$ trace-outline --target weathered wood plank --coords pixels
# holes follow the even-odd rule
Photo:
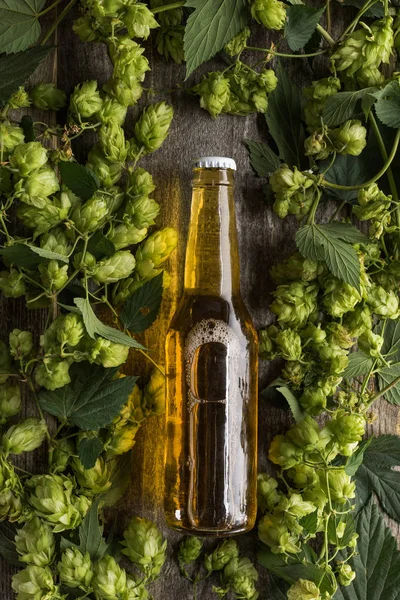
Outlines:
[[[236,191],[243,295],[258,328],[268,322],[268,294],[272,288],[268,275],[269,267],[288,255],[294,249],[293,234],[296,228],[296,222],[280,221],[266,204],[261,184],[251,172],[243,139],[262,139],[266,132],[264,119],[260,116],[240,117],[223,116],[214,121],[199,108],[197,99],[178,91],[155,96],[171,101],[175,109],[175,118],[169,138],[162,149],[142,162],[152,173],[157,187],[155,197],[163,209],[157,224],[176,226],[180,235],[179,247],[167,266],[172,275],[172,281],[163,303],[162,314],[147,336],[147,343],[153,350],[153,357],[163,363],[163,347],[158,343],[163,336],[181,293],[185,244],[190,210],[190,197],[191,159],[199,155],[220,155],[233,156],[238,164]],[[109,521],[116,519],[118,531],[122,531],[131,516],[137,514],[153,519],[160,525],[169,542],[169,560],[163,576],[151,589],[156,600],[171,600],[176,597],[192,599],[191,586],[179,576],[176,564],[172,559],[180,536],[166,528],[163,518],[162,506],[164,434],[163,416],[148,421],[139,432],[133,452],[131,483],[126,496],[109,514]],[[71,31],[71,18],[67,19],[59,32],[58,85],[69,93],[75,84],[87,79],[98,79],[102,83],[110,76],[111,68],[104,45],[81,43]],[[259,449],[260,469],[267,469],[267,450],[272,437],[286,429],[290,418],[287,412],[260,401]],[[14,303],[3,301],[0,305],[1,332],[3,337],[14,327],[26,328],[38,332],[43,323],[40,313],[26,311],[22,302]],[[166,64],[149,48],[152,70],[146,80],[146,86],[161,90],[169,90],[184,80],[184,67]],[[374,433],[395,432],[400,433],[399,409],[381,401],[374,410],[380,417],[371,429]],[[0,598],[12,600],[11,582],[12,568],[0,561]],[[255,533],[239,538],[240,545],[251,554],[254,550]],[[213,600],[210,581],[199,587],[198,596],[204,600]],[[143,363],[132,353],[128,369],[132,373],[143,372]],[[261,390],[271,377],[268,366],[263,364],[260,371]],[[268,582],[265,572],[261,576],[261,588]],[[77,149],[79,157],[84,158],[84,146]],[[219,67],[221,63],[207,66],[207,71]],[[140,106],[146,105],[146,98],[141,98]],[[135,107],[132,117],[139,112]],[[128,128],[132,127],[133,117]]]

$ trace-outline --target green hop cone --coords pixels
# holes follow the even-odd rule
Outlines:
[[[321,471],[319,474],[320,482],[321,487],[325,494],[327,494],[329,484],[329,492],[332,500],[341,504],[345,504],[349,500],[355,497],[355,484],[347,474],[344,469],[338,469],[336,470]]]
[[[343,410],[337,410],[335,413],[333,418],[328,422],[327,427],[332,434],[339,445],[344,446],[351,444],[356,444],[361,441],[365,432],[366,422],[364,415],[353,413],[347,413]]]
[[[24,510],[24,506],[22,501],[23,495],[21,491],[7,488],[0,492],[0,521],[7,520],[11,522],[17,522],[20,520]]]
[[[277,492],[278,482],[274,478],[266,473],[259,473],[257,477],[257,501],[258,507],[262,512],[266,512],[267,510],[272,511],[279,502],[280,495],[278,491]]]
[[[126,574],[125,570],[121,568],[112,556],[105,555],[95,564],[93,569],[94,575],[91,583],[96,596],[100,600],[114,600],[117,598],[122,598],[126,588]]]
[[[200,105],[203,109],[207,110],[212,117],[215,118],[225,110],[230,94],[230,86],[229,79],[219,72],[214,72],[204,76],[199,84],[198,84],[192,89],[196,94],[200,96]]]
[[[91,344],[88,350],[89,354],[89,360],[108,368],[119,366],[127,361],[129,350],[129,346],[119,344],[103,338],[99,337],[95,342]]]
[[[20,411],[21,405],[21,393],[19,385],[6,382],[0,384],[0,425],[4,424],[8,418],[16,415]]]
[[[92,275],[93,279],[98,283],[114,283],[129,276],[133,272],[136,263],[135,258],[130,251],[124,250],[126,251],[120,250],[110,257],[98,262],[93,270]]]
[[[176,246],[178,237],[176,230],[169,228],[165,228],[150,235],[139,247],[135,255],[136,261],[136,270],[141,278],[151,277],[157,274],[155,271],[169,256]]]
[[[58,439],[54,449],[50,457],[50,472],[56,474],[64,472],[69,464],[72,455],[76,454],[76,446],[74,440],[70,439]]]
[[[148,577],[152,579],[158,576],[166,558],[166,550],[167,542],[163,540],[161,533],[155,525],[150,521],[146,519],[137,517],[133,517],[128,527],[124,532],[123,553]]]
[[[319,447],[320,441],[319,432],[320,434],[320,429],[318,423],[311,417],[307,415],[302,421],[290,428],[286,435],[287,439],[306,452],[310,452]]]
[[[340,318],[346,313],[352,311],[361,300],[361,294],[353,287],[349,284],[341,281],[332,275],[328,275],[323,281],[324,293],[323,304],[327,312],[333,317]]]
[[[121,18],[128,31],[128,33],[131,38],[136,37],[146,39],[148,38],[152,29],[159,27],[159,26],[153,14],[145,4],[139,3],[133,5],[127,6]]]
[[[109,203],[104,195],[100,192],[96,192],[93,197],[88,200],[83,204],[79,204],[74,207],[70,217],[78,230],[82,233],[87,233],[95,231],[104,225],[105,220],[109,213]]]
[[[268,29],[280,30],[284,27],[286,20],[286,11],[285,4],[277,0],[252,0],[251,5],[251,14],[254,19]]]
[[[288,471],[288,475],[291,479],[295,487],[301,489],[307,488],[314,485],[318,484],[318,478],[314,468],[303,464],[299,464],[293,468]]]
[[[59,532],[76,528],[81,522],[85,512],[89,507],[88,503],[78,503],[77,498],[74,494],[74,484],[70,477],[66,477],[62,475],[49,474],[34,476],[25,483],[30,492],[28,501],[32,508],[36,510],[36,514],[53,526],[53,532]],[[78,509],[83,508],[82,512]]]
[[[288,326],[295,328],[303,326],[317,309],[317,305],[316,301],[318,293],[318,285],[313,283],[310,284],[302,281],[296,281],[290,284],[278,286],[273,294],[275,299],[269,308],[277,315],[279,322]]]
[[[16,270],[12,269],[9,271],[0,271],[0,291],[7,297],[16,298],[26,294],[26,290],[23,274]]]
[[[369,290],[366,301],[372,312],[379,316],[391,319],[397,319],[399,315],[399,302],[397,293],[396,293],[391,290],[387,291],[381,286],[374,284]],[[0,287],[1,285],[1,279],[0,281]]]
[[[91,81],[87,81],[79,85],[76,85],[70,99],[70,111],[74,114],[78,116],[78,118],[87,118],[91,117],[101,109],[102,101],[97,86],[97,81],[93,80]]]
[[[241,53],[245,48],[247,44],[247,41],[250,36],[250,28],[246,27],[233,37],[230,41],[225,44],[224,49],[229,56],[233,57]]]
[[[124,80],[113,77],[103,86],[103,90],[112,98],[116,100],[121,105],[126,108],[127,108],[136,104],[140,98],[143,92],[143,87],[136,77],[128,76],[123,79]]]
[[[338,580],[340,585],[345,586],[349,586],[356,576],[356,574],[352,569],[350,565],[346,563],[344,563],[339,567],[338,574]]]
[[[59,183],[56,175],[53,169],[49,166],[45,166],[32,172],[29,177],[20,179],[14,186],[15,196],[21,201],[29,205],[42,209],[46,204],[48,197],[59,191]]]
[[[60,266],[57,260],[51,260],[46,264],[40,264],[38,268],[39,269],[40,277],[42,284],[51,292],[57,291],[64,286],[68,279],[68,265]]]
[[[106,97],[103,101],[101,108],[97,114],[97,118],[104,124],[109,125],[113,124],[121,127],[125,120],[127,111],[127,107],[121,104],[113,98]]]
[[[153,152],[159,148],[165,140],[168,135],[173,116],[173,107],[164,102],[160,102],[151,105],[145,109],[135,126],[135,137],[140,147],[147,153]]]
[[[126,453],[134,446],[136,434],[139,428],[139,424],[130,422],[123,423],[125,424],[119,423],[113,428],[111,436],[106,445],[107,454],[107,458],[120,455]]]
[[[294,444],[283,435],[276,435],[272,441],[269,450],[269,458],[274,464],[278,464],[284,469],[290,469],[302,461],[303,455],[303,450]]]
[[[258,537],[263,543],[270,547],[272,553],[276,554],[285,553],[296,553],[299,551],[298,540],[296,536],[290,534],[284,517],[280,514],[274,514],[266,513],[259,522],[258,529]]]
[[[48,566],[43,567],[32,565],[29,566],[15,574],[12,579],[12,588],[17,594],[17,600],[61,600],[62,598],[57,587],[54,582],[52,571]]]
[[[133,225],[125,224],[121,224],[116,227],[111,229],[111,230],[107,237],[114,245],[117,251],[128,246],[137,244],[144,240],[146,236],[148,231],[147,227],[140,229]]]
[[[138,582],[131,576],[127,574],[126,589],[124,596],[124,600],[148,600],[149,596],[143,582]]]
[[[203,546],[203,542],[199,537],[193,536],[187,536],[180,544],[178,554],[178,559],[181,565],[186,565],[191,564],[199,558]]]
[[[300,579],[288,589],[287,596],[288,600],[323,600],[319,589],[315,583],[308,580]]]
[[[300,494],[296,493],[292,493],[289,497],[281,496],[278,506],[279,510],[283,511],[286,515],[290,515],[296,518],[301,518],[311,513],[315,512],[316,508],[314,504],[311,502],[304,500]]]
[[[83,321],[82,316],[76,313],[68,313],[59,324],[57,331],[57,340],[63,345],[67,345],[71,347],[76,347],[85,334],[86,330]]]
[[[381,349],[384,343],[383,337],[379,335],[374,333],[370,330],[365,330],[361,335],[358,340],[359,349],[363,352],[375,358],[379,358],[381,355]]]
[[[236,557],[231,559],[225,567],[223,573],[223,581],[234,591],[238,598],[249,600],[257,600],[259,595],[255,587],[255,583],[258,579],[258,573],[249,558],[245,557],[239,558]]]
[[[15,537],[15,542],[20,561],[40,567],[44,567],[52,563],[55,552],[55,539],[51,527],[47,524],[43,522],[37,517],[33,517],[31,521],[27,522],[22,528],[17,530]]]
[[[37,384],[49,390],[55,390],[71,382],[69,373],[70,361],[68,360],[61,360],[50,358],[45,358],[43,363],[39,365],[35,371],[35,379]]]
[[[145,73],[150,69],[148,61],[143,55],[145,49],[127,36],[118,36],[118,38],[114,38],[108,45],[110,56],[114,66],[113,73],[113,79],[122,81],[127,87],[138,86],[138,82],[144,81]],[[136,100],[140,97],[141,89],[134,99]],[[104,90],[108,93],[110,93],[107,85]],[[120,104],[126,104],[120,100]]]
[[[315,187],[315,183],[306,172],[301,172],[295,166],[293,170],[285,164],[281,164],[280,168],[271,175],[269,179],[270,184],[275,195],[275,201],[273,207],[275,213],[281,218],[285,218],[289,213],[301,217],[308,213],[314,198]]]
[[[300,360],[302,353],[302,345],[300,335],[296,332],[290,329],[286,329],[284,330],[280,330],[278,334],[276,335],[275,342],[278,348],[279,355],[283,358],[288,361],[296,361]]]
[[[142,168],[136,168],[133,172],[129,174],[127,185],[127,194],[130,199],[134,200],[140,197],[150,195],[155,189],[155,185],[152,177],[149,172]],[[129,211],[125,210],[127,214],[130,215]],[[132,211],[132,215],[134,214]]]
[[[13,109],[17,109],[26,108],[30,106],[31,102],[28,94],[24,87],[20,86],[7,101],[9,108]]]
[[[154,368],[151,373],[150,378],[143,391],[143,397],[142,404],[145,415],[163,414],[165,411],[165,376],[156,368]]]
[[[8,121],[4,121],[0,123],[0,148],[3,152],[3,157],[7,156],[14,151],[16,147],[24,142],[24,133],[22,128],[12,124]]]
[[[330,137],[337,152],[343,155],[347,155],[358,156],[362,152],[366,145],[366,138],[367,132],[364,126],[361,125],[361,121],[357,120],[349,120],[342,126],[330,132]]]
[[[9,338],[10,352],[14,358],[18,359],[23,358],[30,354],[33,347],[32,333],[28,331],[22,331],[18,329],[15,329],[10,333]]]
[[[104,493],[111,487],[110,475],[106,461],[102,456],[97,459],[94,467],[90,469],[85,469],[79,458],[74,458],[71,463],[76,479],[83,491],[83,493],[90,497],[91,496]]]
[[[83,41],[92,42],[97,42],[102,40],[101,34],[94,27],[94,23],[90,16],[86,15],[79,18],[74,21],[72,28],[75,34],[77,34]]]
[[[52,83],[41,83],[34,87],[29,94],[32,101],[35,107],[42,110],[58,110],[62,108],[66,105],[66,94],[64,90],[59,89]]]
[[[108,188],[114,185],[121,179],[123,165],[118,162],[113,162],[106,159],[101,149],[99,144],[95,144],[90,151],[88,155],[88,161],[86,166],[95,173],[103,187]]]
[[[2,445],[5,452],[13,454],[19,454],[31,451],[39,447],[43,442],[47,433],[46,422],[34,417],[30,417],[10,427],[4,434],[2,440]]]
[[[358,194],[358,205],[353,205],[353,212],[360,220],[381,219],[383,218],[390,207],[392,198],[391,196],[387,196],[379,189],[377,184],[375,183],[365,188],[361,189]]]
[[[47,152],[40,142],[28,142],[17,146],[10,158],[10,166],[17,171],[20,176],[27,177],[31,175],[33,171],[38,170],[47,163]]]
[[[172,60],[177,64],[182,64],[184,61],[184,26],[176,26],[174,27],[162,28],[157,32],[156,45],[158,53],[167,60]]]
[[[29,206],[21,203],[17,208],[17,215],[22,221],[25,226],[35,230],[34,233],[34,239],[38,236],[55,227],[67,218],[71,205],[71,204],[67,195],[62,192],[59,198],[47,199],[45,205],[38,210],[35,206]]]
[[[112,121],[108,124],[102,125],[99,131],[99,145],[107,160],[114,162],[124,163],[127,157],[129,147],[129,143],[125,139],[125,135],[123,129],[117,124]]]
[[[382,64],[388,64],[392,53],[393,41],[392,17],[385,17],[383,19],[373,22],[371,26],[361,23],[359,28],[345,38],[345,41],[338,45],[337,49],[331,58],[334,62],[335,68],[338,72],[343,72],[346,77],[355,77],[363,88],[373,85],[379,85],[383,83],[384,77],[379,72],[379,68]]]
[[[230,560],[238,558],[239,554],[238,546],[236,541],[232,539],[228,539],[220,543],[211,554],[205,556],[204,561],[204,566],[207,572],[218,571],[222,570],[229,562]]]
[[[268,360],[273,360],[276,356],[276,348],[275,344],[276,330],[277,329],[275,326],[271,326],[266,329],[259,331],[259,352],[262,359]]]
[[[58,562],[57,567],[61,582],[65,585],[71,588],[79,588],[85,591],[89,591],[89,587],[93,577],[93,569],[89,553],[87,551],[84,555],[78,548],[72,547],[74,548],[66,548],[61,555],[61,560]]]

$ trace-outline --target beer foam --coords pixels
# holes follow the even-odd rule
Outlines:
[[[231,385],[238,379],[235,376],[238,372],[240,353],[240,343],[236,334],[230,326],[223,321],[209,318],[198,322],[190,331],[186,339],[184,351],[184,355],[186,366],[186,377],[188,388],[188,395],[189,409],[191,410],[195,404],[204,400],[195,397],[192,392],[191,378],[192,374],[192,365],[197,349],[203,345],[215,342],[223,344],[227,350],[227,359],[228,369],[227,384]]]

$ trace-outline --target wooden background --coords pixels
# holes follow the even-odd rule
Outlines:
[[[160,318],[148,333],[147,342],[154,351],[153,356],[163,363],[162,340],[182,289],[185,244],[190,213],[191,191],[191,159],[200,155],[217,155],[233,157],[237,161],[236,198],[241,264],[242,294],[257,328],[269,322],[270,316],[267,307],[272,286],[268,273],[269,268],[294,251],[294,235],[297,225],[295,220],[279,220],[266,203],[261,181],[252,172],[243,140],[248,139],[265,139],[267,131],[263,116],[234,117],[225,115],[214,120],[199,107],[198,99],[178,90],[178,86],[184,83],[185,67],[164,62],[148,43],[146,53],[152,68],[145,81],[145,87],[156,89],[155,100],[165,99],[174,105],[175,115],[169,138],[161,149],[139,164],[150,170],[157,186],[154,196],[161,206],[161,213],[157,221],[158,226],[175,226],[179,232],[179,245],[167,267],[173,276],[171,286],[165,295]],[[133,514],[148,517],[159,525],[168,541],[168,559],[161,579],[150,588],[155,600],[193,599],[192,586],[180,576],[173,557],[181,536],[166,527],[163,517],[162,502],[163,451],[164,447],[164,420],[162,416],[148,420],[139,432],[133,454],[130,486],[124,498],[109,514],[108,522],[115,520],[120,532]],[[54,81],[69,94],[74,85],[88,79],[98,79],[100,85],[110,77],[111,66],[104,44],[83,43],[71,32],[73,14],[66,19],[58,31],[57,50],[42,66],[34,80]],[[37,311],[27,311],[23,302],[0,299],[0,337],[5,340],[13,328],[29,329],[38,335],[44,324],[43,315]],[[266,458],[269,444],[273,436],[286,430],[291,421],[289,413],[280,408],[269,406],[260,398],[259,445],[259,467],[261,471],[268,469]],[[379,401],[374,408],[379,418],[371,429],[373,433],[400,433],[399,409]],[[15,570],[0,558],[0,599],[7,600],[14,598],[10,579]],[[256,533],[251,533],[238,539],[243,552],[255,559]],[[127,136],[131,135],[134,119],[141,107],[152,101],[153,97],[144,94],[127,123]],[[267,573],[260,568],[260,600],[270,600]],[[219,581],[211,578],[198,588],[198,599],[212,600],[211,584]],[[275,376],[264,362],[260,368],[260,391]],[[200,69],[188,82],[198,81],[202,72],[219,69],[225,64],[220,59]],[[29,457],[25,467],[32,472],[40,472],[45,469],[43,453],[42,462]],[[132,352],[127,371],[136,375],[144,366]],[[84,161],[86,148],[85,142],[75,149],[79,159]],[[268,46],[267,33],[259,33],[258,45]],[[26,415],[35,414],[29,402],[24,408]],[[39,120],[47,120],[50,114],[41,114]],[[392,523],[393,529],[400,535],[399,526]],[[94,141],[88,136],[85,140],[89,145]],[[335,26],[340,28],[340,22],[336,19]],[[298,77],[298,70],[292,72]]]

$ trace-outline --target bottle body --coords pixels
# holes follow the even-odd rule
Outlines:
[[[166,342],[167,410],[167,431],[165,477],[165,511],[167,522],[173,527],[202,535],[226,535],[247,531],[254,525],[256,514],[257,424],[257,337],[246,308],[240,296],[239,281],[239,269],[233,196],[233,175],[218,169],[207,170],[215,173],[198,172],[195,177],[192,206],[192,213],[185,267],[185,291],[171,323]]]

